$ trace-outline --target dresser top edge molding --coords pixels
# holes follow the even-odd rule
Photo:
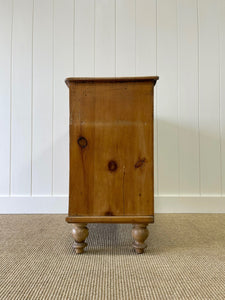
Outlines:
[[[90,82],[88,83],[94,82],[92,83],[103,82],[101,83],[110,82],[128,82],[147,81],[153,81],[155,85],[156,81],[160,78],[157,76],[148,76],[146,77],[69,77],[65,79],[65,82],[67,85],[69,87],[71,83],[85,83]]]

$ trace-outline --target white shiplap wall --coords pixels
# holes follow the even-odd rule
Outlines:
[[[155,96],[155,212],[225,212],[225,10],[225,0],[0,0],[0,213],[67,212],[68,177],[68,90],[63,80],[69,76],[136,76],[159,75],[160,79],[156,85]]]

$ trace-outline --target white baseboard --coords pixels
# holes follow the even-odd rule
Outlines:
[[[180,195],[182,196],[172,195],[164,195],[162,196],[155,196],[155,212],[158,213],[225,213],[225,195],[192,195],[188,196]]]
[[[38,196],[0,196],[0,214],[59,214],[63,214],[68,212],[68,196],[51,196],[42,195]]]
[[[155,196],[155,213],[225,213],[225,195],[201,195],[203,196],[195,195],[186,196],[168,195],[163,195],[159,196]],[[68,196],[64,195],[56,196],[49,196],[38,196],[0,196],[0,214],[61,214],[67,213],[68,209]]]

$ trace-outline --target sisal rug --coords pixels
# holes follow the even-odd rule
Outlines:
[[[131,225],[95,224],[89,224],[88,246],[84,254],[76,255],[72,247],[71,225],[64,221],[66,215],[0,215],[0,299],[86,299],[125,299],[129,300],[154,299],[225,299],[225,214],[160,214],[155,216],[155,224],[149,225],[150,236],[147,241],[148,247],[145,254],[137,255],[132,248]]]

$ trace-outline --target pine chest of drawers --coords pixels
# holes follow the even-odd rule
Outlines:
[[[159,77],[131,77],[129,78],[67,78],[66,83],[69,88],[70,100],[70,119],[69,123],[70,139],[70,167],[69,190],[69,211],[66,221],[74,224],[72,231],[76,253],[82,253],[86,245],[85,240],[88,235],[87,223],[133,223],[132,234],[134,241],[133,246],[137,253],[143,253],[146,246],[144,242],[148,235],[147,224],[154,222],[154,197],[153,140],[153,97],[154,85]]]

